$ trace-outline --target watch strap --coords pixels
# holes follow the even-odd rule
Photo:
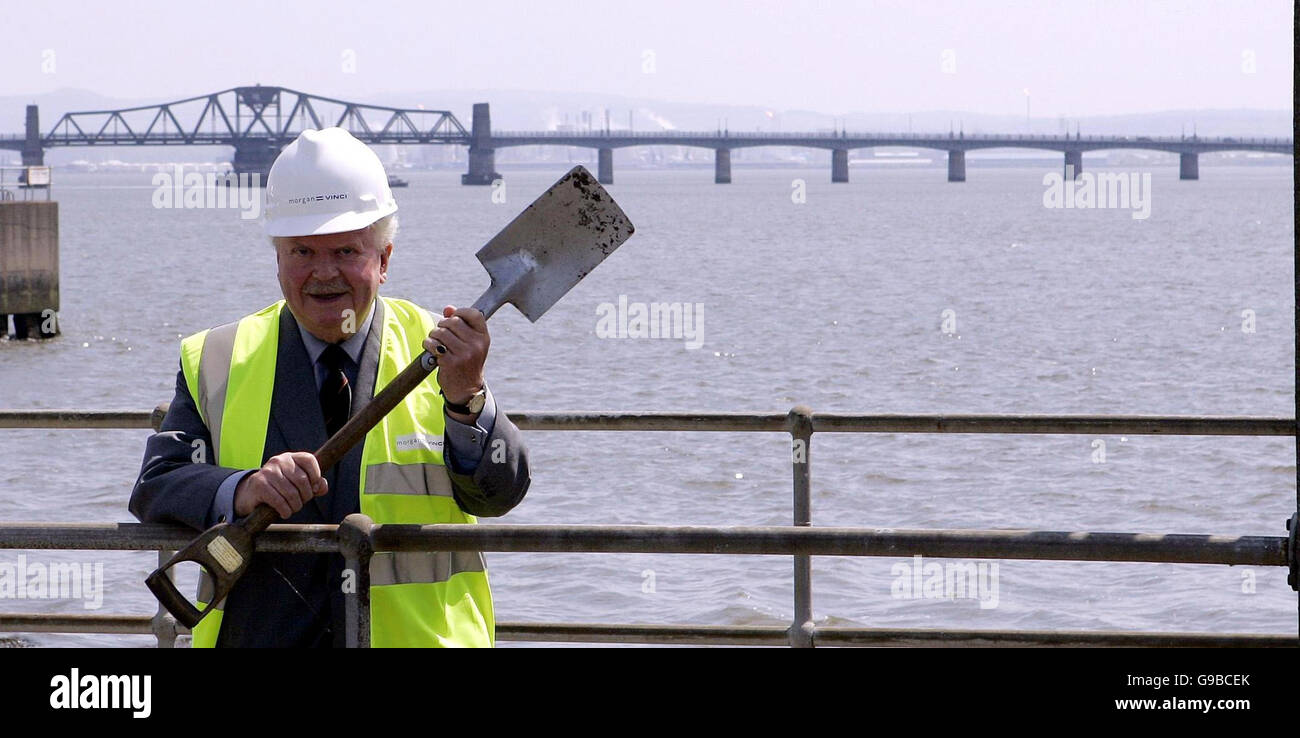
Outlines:
[[[456,413],[466,415],[474,415],[475,413],[468,404],[460,404],[452,402],[440,389],[439,393],[443,397],[445,410],[446,409]],[[484,389],[471,396],[470,402],[473,403],[475,398],[485,397],[486,393]],[[482,402],[480,402],[480,411],[482,406]]]

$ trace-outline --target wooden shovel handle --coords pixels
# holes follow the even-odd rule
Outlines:
[[[437,358],[427,352],[423,352],[314,453],[322,474],[341,460],[375,426],[437,367]],[[279,515],[270,505],[260,504],[240,525],[252,535],[257,535],[279,519]]]
[[[269,505],[259,504],[247,518],[232,525],[222,523],[207,530],[145,579],[147,586],[178,622],[192,628],[229,593],[246,568],[253,553],[253,537],[279,519],[278,513]],[[405,369],[322,446],[314,454],[323,473],[333,466],[398,404],[437,367],[436,357],[424,352]],[[168,572],[171,567],[187,560],[202,565],[212,579],[214,593],[204,609],[200,611],[182,595]]]

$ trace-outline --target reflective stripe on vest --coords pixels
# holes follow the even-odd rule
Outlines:
[[[491,646],[494,638],[493,609],[484,560],[479,552],[377,552],[371,562],[371,646]],[[190,392],[212,435],[216,464],[232,468],[255,469],[262,464],[274,382],[281,301],[240,321],[190,336],[182,342],[182,368]],[[443,413],[436,371],[368,433],[363,444],[360,480],[360,510],[377,523],[437,524],[477,522],[456,505],[442,455]],[[428,312],[404,300],[384,299],[384,321],[375,392],[381,390],[422,351],[421,342],[437,324]],[[215,646],[223,613],[220,604],[194,630],[194,647]],[[212,596],[211,582],[201,577],[199,608]]]

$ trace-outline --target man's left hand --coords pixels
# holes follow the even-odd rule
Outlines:
[[[478,310],[471,308],[456,308],[448,304],[443,311],[444,316],[423,343],[423,347],[438,358],[438,382],[446,398],[455,404],[466,404],[473,395],[484,388],[483,369],[490,342],[485,316]],[[439,343],[447,349],[445,353],[436,352]]]

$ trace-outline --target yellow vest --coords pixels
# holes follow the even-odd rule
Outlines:
[[[479,552],[376,552],[370,564],[371,647],[422,646],[492,646],[494,638],[494,615],[486,570]],[[267,460],[263,456],[275,377],[282,300],[240,321],[190,336],[182,341],[182,366],[188,389],[211,435],[216,464],[230,468],[257,469]],[[376,523],[437,524],[477,522],[455,504],[441,449],[445,426],[436,370],[368,433],[364,441],[359,481],[360,511]],[[437,323],[427,311],[407,301],[380,297],[384,302],[384,326],[371,326],[382,334],[375,393],[392,381],[422,350],[421,343]],[[223,618],[222,602],[193,629],[193,647],[215,647]],[[201,610],[211,598],[211,580],[201,579],[197,604]]]

